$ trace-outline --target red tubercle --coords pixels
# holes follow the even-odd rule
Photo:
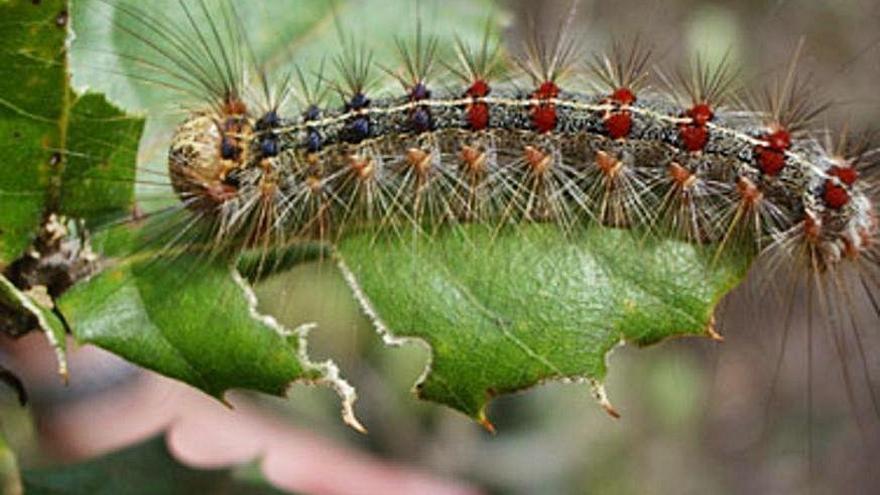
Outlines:
[[[694,153],[704,150],[708,142],[710,132],[707,125],[714,117],[714,112],[709,103],[704,102],[696,104],[685,112],[685,116],[691,119],[691,123],[681,124],[679,127],[679,134],[682,145],[686,151]]]
[[[686,151],[694,153],[703,150],[708,142],[709,134],[709,129],[705,125],[693,124],[682,124],[679,128],[679,136],[683,146]]]
[[[544,81],[533,94],[533,98],[543,100],[552,99],[558,97],[560,92],[560,88],[552,81]]]
[[[489,105],[484,102],[477,102],[469,105],[466,111],[467,115],[466,117],[469,125],[472,130],[477,131],[483,130],[487,128],[489,123]]]
[[[823,188],[823,199],[827,207],[834,209],[840,209],[847,205],[850,201],[851,197],[847,187],[855,184],[859,177],[858,171],[852,167],[846,167],[834,166],[827,172],[830,178],[825,181]]]
[[[488,83],[485,80],[479,79],[474,81],[468,89],[465,94],[469,97],[476,98],[486,97],[490,93],[491,89]]]
[[[834,166],[829,170],[828,175],[839,179],[844,185],[851,186],[855,184],[859,177],[859,173],[854,167],[844,167]]]
[[[557,119],[556,106],[552,103],[542,103],[533,106],[531,109],[531,116],[532,124],[539,133],[545,133],[553,131],[556,127]],[[560,89],[553,81],[545,81],[536,89],[532,95],[533,99],[544,100],[548,100],[559,97]]]
[[[714,118],[714,112],[709,104],[704,102],[695,105],[685,113],[686,115],[692,119],[692,123],[697,126],[704,126]]]
[[[784,129],[778,129],[766,135],[762,138],[767,142],[769,148],[779,151],[786,151],[791,145],[792,141],[790,132]]]
[[[767,176],[774,177],[778,175],[785,166],[786,162],[785,152],[784,151],[762,146],[756,146],[755,151],[756,159],[758,167],[762,173]]]
[[[606,111],[604,118],[604,123],[606,131],[611,139],[622,139],[628,137],[631,131],[633,122],[631,112],[624,110]],[[614,90],[609,97],[604,100],[605,103],[610,103],[620,106],[628,106],[633,104],[637,100],[635,93],[629,88],[625,87],[621,87]]]
[[[766,145],[760,145],[755,148],[756,161],[759,168],[764,175],[771,176],[777,176],[785,166],[786,160],[785,152],[789,149],[792,143],[790,132],[783,128],[776,128],[775,130],[761,137],[766,143]]]
[[[483,101],[476,101],[466,106],[466,119],[470,129],[476,131],[484,130],[488,127],[490,113],[489,108],[489,104]],[[465,92],[465,96],[475,99],[483,98],[489,95],[491,89],[487,81],[480,79],[476,79]]]
[[[610,98],[614,103],[621,105],[632,105],[636,100],[636,96],[632,90],[626,87],[616,89],[611,95]]]
[[[823,192],[823,200],[827,207],[834,209],[840,209],[847,205],[850,201],[850,196],[845,187],[830,179],[825,181]]]
[[[604,122],[605,127],[608,134],[612,139],[622,139],[626,137],[630,134],[632,127],[632,117],[630,112],[624,111],[611,113],[605,117]]]
[[[546,133],[554,130],[557,123],[557,117],[555,105],[551,104],[541,104],[533,107],[531,111],[532,124],[539,133]]]

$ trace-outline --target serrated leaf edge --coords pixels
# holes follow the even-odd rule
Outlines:
[[[341,255],[336,253],[336,264],[364,315],[368,318],[385,345],[392,347],[401,347],[407,344],[415,343],[427,349],[429,353],[428,362],[413,386],[414,393],[419,384],[423,383],[431,372],[434,354],[431,345],[425,339],[418,337],[402,337],[395,335],[381,317],[359,284],[355,275],[347,265]],[[560,376],[537,381],[533,386],[538,386],[548,382],[571,384],[588,384],[592,396],[596,402],[611,418],[618,419],[621,415],[614,407],[609,398],[602,380],[583,375],[577,376]],[[489,432],[494,433],[495,429],[487,417],[484,408],[475,419]],[[627,344],[626,339],[622,338],[603,355],[608,370],[610,357],[615,350]]]
[[[258,312],[258,298],[252,287],[233,265],[230,265],[230,272],[232,279],[241,290],[247,301],[249,314],[251,318],[274,330],[284,339],[296,338],[298,343],[296,355],[306,370],[317,374],[319,378],[304,378],[295,381],[318,385],[326,385],[333,389],[341,399],[341,415],[344,422],[358,432],[367,433],[366,429],[357,418],[354,412],[354,404],[357,400],[356,389],[346,380],[342,377],[338,366],[330,359],[320,362],[313,362],[308,354],[308,333],[317,327],[317,323],[305,323],[293,329],[288,328],[278,322],[275,317]]]
[[[14,297],[19,304],[33,315],[37,320],[38,325],[52,348],[55,354],[58,365],[57,372],[64,382],[67,383],[69,376],[68,364],[66,358],[65,347],[65,343],[59,341],[56,337],[49,322],[46,318],[42,310],[29,297],[24,294],[7,279],[0,274],[0,281],[7,293]]]

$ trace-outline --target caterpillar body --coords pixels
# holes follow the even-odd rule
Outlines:
[[[113,3],[117,27],[144,45],[134,61],[156,73],[144,80],[160,83],[186,97],[188,114],[173,133],[167,157],[167,176],[188,218],[173,228],[201,228],[212,250],[237,256],[241,251],[317,241],[331,245],[353,233],[380,235],[432,234],[457,225],[474,224],[502,230],[529,223],[553,224],[566,234],[598,224],[711,247],[718,254],[743,251],[761,261],[769,278],[788,269],[816,290],[862,292],[875,307],[880,258],[876,179],[870,142],[814,128],[817,118],[827,107],[797,71],[800,44],[785,74],[761,94],[740,91],[740,74],[725,57],[713,65],[699,60],[672,78],[649,68],[650,52],[638,41],[617,44],[581,65],[569,25],[548,38],[534,35],[511,65],[488,34],[476,45],[457,40],[452,59],[441,60],[437,39],[423,34],[420,23],[412,41],[397,39],[398,62],[394,69],[373,61],[371,53],[340,32],[342,52],[313,74],[294,67],[274,86],[254,58],[233,6],[216,10],[199,1],[194,7],[182,2],[183,24],[125,3]],[[397,84],[397,90],[376,92],[376,75],[384,72]],[[184,234],[172,231],[158,237],[165,247],[184,241]]]
[[[720,114],[702,123],[667,101],[651,95],[622,106],[604,95],[563,94],[545,99],[515,95],[384,101],[362,110],[329,112],[315,120],[278,120],[275,129],[259,131],[260,122],[252,118],[224,117],[241,130],[225,135],[215,116],[199,115],[181,125],[170,151],[170,171],[179,194],[197,197],[196,208],[239,216],[241,208],[229,208],[230,203],[250,204],[249,195],[265,194],[279,236],[308,237],[316,235],[319,220],[305,215],[311,201],[326,201],[322,229],[346,230],[342,220],[354,207],[370,218],[419,218],[417,197],[435,194],[449,196],[431,222],[555,221],[564,224],[583,220],[638,227],[656,226],[669,201],[692,202],[693,216],[680,226],[690,239],[720,243],[732,227],[714,220],[735,220],[731,213],[739,208],[760,216],[753,241],[776,239],[800,225],[808,242],[815,243],[822,267],[857,257],[875,244],[876,220],[873,206],[847,157],[832,155],[812,138],[776,143],[764,123],[752,116]],[[378,201],[368,213],[357,201],[377,198],[357,194],[370,186],[406,197],[393,206]],[[703,133],[696,145],[690,132]],[[365,219],[346,218],[355,225]]]
[[[398,41],[398,70],[373,62],[371,55],[342,34],[342,53],[313,74],[293,68],[275,87],[255,63],[233,8],[217,13],[204,3],[180,3],[183,23],[123,3],[112,2],[118,28],[143,46],[135,61],[155,73],[141,78],[173,89],[191,101],[167,148],[167,177],[178,201],[173,213],[185,212],[187,220],[168,227],[181,230],[199,227],[207,236],[212,250],[235,256],[254,248],[268,253],[274,247],[316,241],[331,245],[351,234],[392,235],[433,234],[458,225],[473,224],[500,230],[531,223],[552,224],[565,234],[600,225],[708,246],[720,254],[741,250],[770,265],[767,279],[788,268],[815,290],[867,296],[873,321],[880,315],[875,294],[880,283],[880,226],[877,215],[878,187],[871,144],[813,126],[824,107],[796,71],[798,54],[776,87],[759,97],[744,97],[737,89],[738,74],[725,58],[716,64],[697,63],[674,79],[649,69],[649,53],[638,43],[615,45],[608,55],[597,55],[581,70],[569,29],[561,29],[551,40],[532,39],[512,69],[488,35],[476,46],[458,42],[454,59],[440,60],[437,41],[418,32],[412,42]],[[376,74],[386,72],[398,85],[394,93],[375,91]],[[171,229],[157,239],[164,248],[184,240],[183,233]]]

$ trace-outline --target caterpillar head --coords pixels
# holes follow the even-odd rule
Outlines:
[[[220,117],[214,112],[194,113],[176,129],[169,152],[168,161],[169,173],[174,190],[190,210],[211,211],[236,196],[241,185],[239,172],[246,168],[254,135],[253,126],[244,113],[244,109],[231,108],[232,112],[224,112]]]

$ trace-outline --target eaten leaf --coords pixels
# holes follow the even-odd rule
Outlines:
[[[426,341],[432,353],[429,370],[417,386],[418,396],[456,409],[484,422],[486,406],[492,397],[524,389],[548,380],[564,379],[601,383],[605,376],[607,354],[619,343],[648,345],[670,337],[709,334],[716,304],[744,276],[747,260],[725,259],[714,264],[712,252],[683,242],[649,239],[632,232],[600,227],[585,228],[582,232],[563,235],[556,226],[535,224],[499,231],[478,226],[455,227],[430,237],[360,235],[341,242],[338,251],[340,264],[365,309],[387,341],[395,345],[410,337]]]
[[[48,0],[39,2],[14,0],[0,3],[0,22],[3,32],[0,42],[0,153],[4,158],[0,175],[0,269],[20,256],[35,239],[43,221],[52,213],[85,219],[90,223],[129,211],[133,207],[134,189],[134,172],[133,163],[144,120],[127,115],[96,94],[77,95],[67,84],[70,78],[66,45],[70,20],[66,0]]]
[[[68,377],[68,368],[66,356],[66,332],[62,323],[46,304],[54,304],[50,301],[40,302],[22,292],[3,276],[0,274],[0,309],[3,313],[2,323],[10,324],[24,331],[37,330],[43,332],[49,344],[55,352],[59,375],[65,382]],[[24,394],[21,390],[18,394]]]
[[[323,382],[335,388],[342,397],[345,421],[360,429],[351,409],[355,394],[331,362],[313,363],[306,356],[305,337],[310,325],[289,331],[269,317],[258,313],[251,289],[232,267],[233,260],[221,260],[180,243],[174,228],[186,230],[192,221],[169,186],[159,190],[149,187],[137,198],[143,212],[154,215],[151,220],[106,228],[98,224],[92,248],[105,259],[106,270],[65,294],[60,304],[79,342],[95,344],[140,365],[185,382],[220,398],[229,388],[244,388],[281,395],[293,381]],[[166,84],[143,84],[144,68],[142,54],[155,55],[139,36],[163,43],[145,22],[140,24],[122,9],[137,2],[84,0],[75,3],[71,23],[77,35],[73,48],[76,86],[103,90],[113,101],[138,110],[148,106],[157,117],[167,114],[168,90]],[[257,57],[269,66],[296,60],[312,71],[321,65],[327,47],[339,44],[332,17],[338,13],[342,23],[375,18],[369,29],[398,26],[397,12],[413,6],[407,1],[390,2],[375,0],[367,2],[342,2],[335,6],[325,2],[310,2],[269,15],[260,8],[237,11]],[[150,183],[164,178],[169,141],[161,136],[180,122],[159,118],[151,119],[141,157],[158,157],[155,163],[142,164],[139,180]],[[464,2],[437,27],[447,39],[443,46],[451,47],[453,33],[466,37],[483,33],[484,19],[473,14],[480,9],[468,2]],[[307,246],[303,249],[296,247],[271,254],[279,257],[268,264],[288,266],[319,254],[324,247]],[[260,278],[262,259],[246,256],[237,266],[247,278]],[[151,15],[181,6],[175,1],[150,2]],[[176,205],[179,210],[167,216],[154,203],[163,194],[166,205]],[[394,52],[394,44],[377,45],[388,57]],[[164,74],[160,71],[145,76],[162,80]],[[156,237],[170,241],[170,252]],[[177,104],[181,95],[172,93]]]
[[[338,376],[338,369],[330,362],[312,363],[307,356],[306,335],[309,328],[286,329],[270,317],[256,312],[257,301],[250,287],[233,265],[203,253],[187,252],[164,256],[142,252],[138,255],[108,260],[108,267],[99,275],[74,287],[61,299],[60,306],[79,342],[97,345],[141,366],[190,384],[222,400],[224,393],[229,389],[242,388],[283,396],[292,382],[301,381],[327,384],[336,389],[343,401],[343,417],[353,428],[362,429],[355,418],[352,407],[356,397],[352,388]],[[147,244],[142,235],[152,229],[133,225],[118,227],[96,241],[96,248],[109,255],[119,252],[128,252],[133,244],[143,247]]]

